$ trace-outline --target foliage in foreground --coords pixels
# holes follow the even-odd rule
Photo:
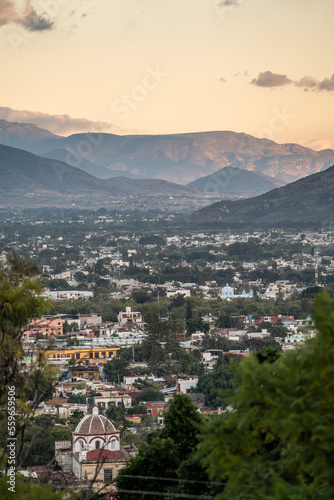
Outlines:
[[[9,412],[14,406],[19,418],[15,417],[15,425],[12,431],[17,439],[16,458],[17,466],[22,462],[23,455],[24,433],[31,423],[31,418],[40,402],[52,394],[52,387],[56,380],[53,368],[48,365],[41,351],[36,351],[32,357],[29,374],[24,373],[20,366],[23,360],[22,329],[33,319],[38,318],[47,311],[49,304],[42,295],[43,291],[39,282],[39,269],[34,263],[28,260],[21,260],[14,254],[8,256],[6,264],[0,266],[0,405],[3,410],[0,416],[0,428],[6,427],[9,417]],[[6,434],[0,433],[0,460],[5,456]]]
[[[202,421],[202,417],[187,395],[179,394],[174,396],[168,411],[165,416],[165,425],[163,429],[154,433],[148,443],[141,447],[138,454],[125,468],[121,470],[116,480],[119,500],[127,500],[150,499],[161,494],[171,493],[171,497],[176,493],[180,499],[185,493],[199,495],[208,493],[212,485],[208,483],[208,476],[194,455],[195,450],[198,443],[198,435]]]
[[[239,384],[236,399],[237,407],[236,411],[217,418],[207,424],[200,450],[213,481],[226,480],[225,490],[216,498],[245,500],[258,499],[285,499],[304,500],[308,499],[327,500],[334,498],[334,339],[334,303],[326,293],[317,296],[313,317],[319,334],[303,348],[289,353],[282,357],[274,353],[253,355],[242,362],[238,371]]]

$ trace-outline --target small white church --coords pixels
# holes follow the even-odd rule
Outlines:
[[[67,486],[78,492],[93,481],[92,490],[99,491],[103,488],[103,492],[110,491],[115,491],[115,487],[111,484],[117,476],[118,473],[137,452],[137,448],[129,446],[123,448],[120,444],[120,431],[115,428],[111,421],[104,416],[99,414],[98,408],[94,407],[91,415],[86,415],[79,423],[73,433],[73,443],[70,441],[57,441],[55,444],[55,459],[58,467],[65,474],[71,474],[73,478],[73,482]]]
[[[244,289],[241,294],[236,294],[234,293],[234,289],[226,283],[226,286],[222,288],[220,296],[221,300],[225,300],[229,301],[234,299],[237,298],[252,298],[253,296],[253,292],[252,290],[247,293]]]

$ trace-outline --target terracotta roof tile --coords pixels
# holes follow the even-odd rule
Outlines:
[[[91,451],[87,452],[87,457],[86,461],[94,461],[92,462],[101,461],[125,461],[128,459],[126,455],[121,451],[117,451],[119,450],[113,451],[100,449],[96,449]]]

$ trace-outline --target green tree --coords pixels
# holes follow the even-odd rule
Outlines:
[[[122,382],[124,377],[128,372],[129,361],[122,357],[116,357],[104,364],[103,368],[103,372],[108,381],[113,382],[118,382],[118,383]]]
[[[38,405],[50,394],[51,387],[56,378],[53,369],[47,364],[42,351],[35,351],[35,360],[30,367],[30,374],[26,377],[19,368],[23,358],[22,335],[22,330],[31,320],[39,317],[48,310],[49,304],[42,296],[42,289],[38,281],[39,269],[35,264],[27,260],[21,260],[15,255],[8,255],[6,265],[0,266],[0,406],[5,410],[1,413],[0,420],[8,420],[8,390],[13,394],[11,404],[15,401],[15,409],[20,414],[15,423],[15,436],[19,438],[16,453],[17,464],[21,462],[25,430]],[[5,455],[4,449],[0,454],[0,459]]]
[[[231,399],[235,392],[233,383],[234,375],[234,371],[229,363],[227,364],[222,364],[215,370],[209,373],[204,374],[199,377],[195,391],[203,393],[205,396],[205,406],[214,409],[220,407],[224,408],[231,403]]]
[[[43,415],[34,419],[31,426],[26,431],[24,435],[23,456],[23,466],[27,467],[29,465],[41,465],[48,464],[54,458],[55,448],[55,441],[68,440],[72,440],[72,432],[70,428],[66,426],[54,425],[58,422],[57,417],[51,415]]]
[[[164,396],[159,390],[154,387],[150,386],[152,387],[147,387],[142,389],[135,397],[135,401],[139,404],[142,402],[160,401],[164,401]]]
[[[317,337],[309,341],[304,348],[279,356],[278,352],[271,349],[254,354],[241,363],[237,373],[238,385],[236,400],[236,411],[217,418],[207,426],[201,450],[213,480],[226,480],[225,492],[217,498],[260,499],[309,499],[326,500],[334,497],[334,477],[332,472],[334,468],[334,380],[333,376],[334,356],[334,303],[326,292],[317,295],[313,317],[318,333]]]
[[[125,416],[124,418],[125,413],[124,406],[118,406],[111,404],[108,408],[106,412],[106,415],[114,424],[119,425],[125,425],[126,423]]]
[[[78,497],[75,495],[68,496],[68,492],[57,492],[53,491],[52,486],[45,484],[41,485],[28,482],[22,475],[17,475],[15,481],[15,491],[9,491],[8,476],[4,475],[0,477],[0,498],[3,500],[12,500],[13,498],[17,498],[25,500],[45,500],[46,498],[49,500],[74,500]]]
[[[165,335],[166,329],[166,325],[159,319],[157,311],[155,309],[151,308],[148,313],[146,318],[147,326],[147,337],[143,343],[143,350],[145,358],[152,370],[155,372],[160,364],[164,361],[165,355],[161,343]]]
[[[175,481],[178,477],[177,471],[181,464],[193,453],[198,442],[197,436],[202,422],[202,417],[186,395],[178,394],[173,398],[168,411],[165,415],[165,425],[163,429],[155,432],[149,442],[140,447],[139,452],[125,468],[121,470],[116,480],[119,500],[150,499],[156,494],[157,498],[160,494],[175,490]],[[139,490],[144,493],[138,495]]]

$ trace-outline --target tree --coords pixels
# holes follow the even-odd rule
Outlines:
[[[9,391],[11,391],[11,408],[15,405],[15,411],[20,413],[20,418],[15,420],[15,426],[13,430],[15,437],[19,438],[16,450],[16,460],[18,465],[21,461],[25,430],[36,408],[50,392],[51,387],[56,379],[54,370],[47,364],[42,351],[35,350],[36,361],[30,367],[30,376],[25,376],[19,369],[23,357],[22,336],[22,330],[31,320],[39,317],[48,310],[49,304],[42,296],[43,291],[38,281],[39,269],[35,264],[28,260],[21,260],[14,254],[7,256],[7,263],[0,268],[0,406],[6,410],[0,415],[0,420],[8,420],[9,414]],[[0,459],[5,455],[5,449],[0,454]],[[30,400],[27,402],[27,394]]]
[[[75,409],[72,414],[71,414],[67,420],[67,424],[74,430],[78,424],[82,419],[85,415],[86,414],[82,411],[78,409]]]
[[[0,475],[0,498],[3,500],[11,500],[14,498],[19,498],[25,500],[45,500],[46,497],[49,500],[75,500],[74,495],[68,496],[68,492],[54,492],[51,485],[41,485],[28,482],[22,475],[16,475],[15,480],[15,490],[9,490],[8,476],[4,475]]]
[[[126,413],[131,415],[132,414],[147,414],[147,410],[145,406],[143,405],[138,404],[130,408],[128,408]]]
[[[191,300],[189,297],[186,302],[186,321],[188,321],[192,319],[193,317],[193,313]]]
[[[118,383],[122,382],[124,377],[128,372],[129,361],[124,358],[119,357],[115,357],[103,365],[103,372],[108,381],[113,382],[118,382]]]
[[[193,453],[198,442],[197,436],[202,422],[202,417],[186,395],[178,394],[173,398],[168,411],[165,415],[165,425],[163,429],[155,432],[149,442],[140,447],[138,455],[131,460],[119,473],[116,480],[119,500],[133,500],[138,499],[138,490],[143,492],[139,498],[144,500],[153,498],[155,493],[158,498],[160,493],[164,493],[175,490],[175,481],[178,477],[177,471],[181,464]]]
[[[164,354],[163,349],[160,343],[165,333],[166,325],[161,322],[159,318],[156,310],[150,309],[148,313],[146,318],[148,333],[147,337],[143,343],[143,350],[145,358],[154,372],[158,367],[160,363],[164,361]]]
[[[69,403],[80,404],[86,404],[86,396],[81,394],[71,394],[68,398],[67,402]]]
[[[144,388],[136,395],[135,400],[137,404],[148,401],[148,402],[153,401],[164,401],[164,395],[157,389],[151,386],[152,387],[148,387]]]
[[[205,394],[205,406],[214,409],[220,407],[224,408],[231,403],[230,399],[234,394],[234,385],[233,387],[234,371],[230,364],[221,364],[215,371],[201,375],[198,380],[198,382],[195,391]]]
[[[127,423],[124,416],[125,414],[124,405],[118,406],[111,404],[108,408],[106,412],[106,416],[114,423],[118,425],[123,425],[123,426]]]
[[[217,498],[237,498],[241,500],[262,498],[273,499],[289,498],[326,500],[334,497],[334,477],[332,473],[334,466],[334,381],[333,376],[334,354],[334,303],[327,293],[317,294],[313,317],[318,333],[317,337],[309,341],[304,348],[289,352],[282,357],[278,352],[271,349],[259,352],[247,358],[240,364],[237,375],[239,384],[236,399],[236,411],[217,418],[207,426],[201,448],[203,461],[208,467],[212,480],[226,480],[224,495]]]
[[[179,308],[184,306],[185,302],[184,295],[179,293],[173,297],[170,305],[170,309]],[[188,306],[188,300],[187,302],[187,308]]]

